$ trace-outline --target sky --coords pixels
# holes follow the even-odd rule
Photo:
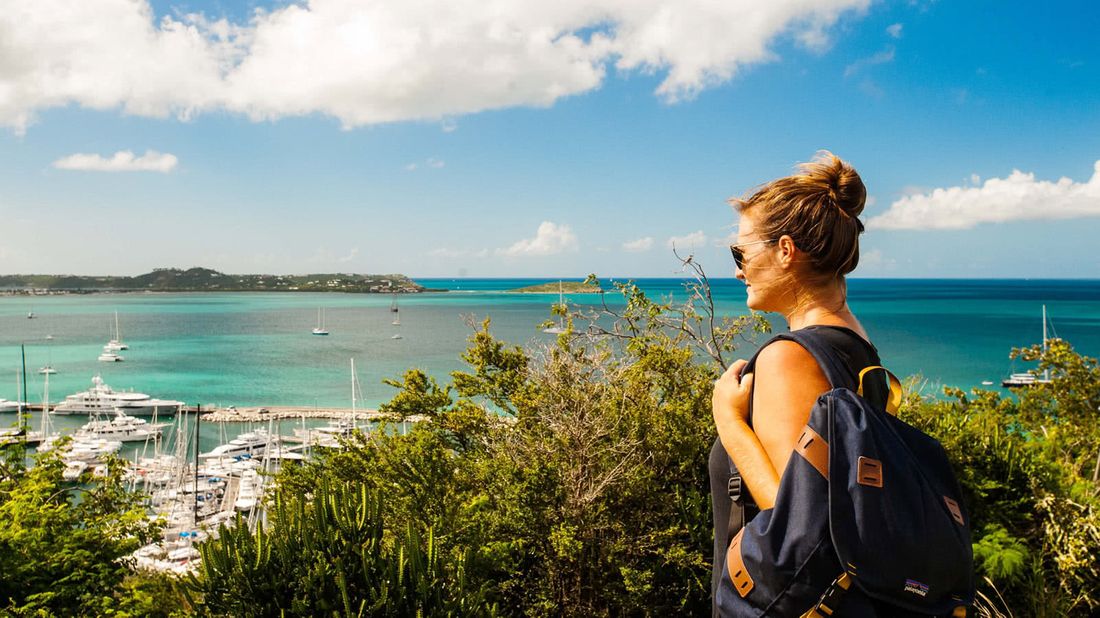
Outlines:
[[[860,264],[852,277],[979,278],[1100,278],[1100,6],[1092,2],[777,0],[767,2],[696,0],[312,0],[303,2],[130,0],[4,0],[0,26],[0,273],[141,274],[154,268],[203,266],[229,273],[402,273],[417,277],[658,277],[684,274],[672,248],[695,257],[713,277],[733,276],[727,245],[737,219],[727,202],[828,149],[856,166],[869,191]]]

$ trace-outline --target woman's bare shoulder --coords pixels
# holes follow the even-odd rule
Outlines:
[[[797,342],[788,340],[778,340],[764,347],[757,356],[755,369],[758,373],[772,375],[777,373],[783,375],[800,375],[808,373],[821,373],[816,361],[810,352]]]

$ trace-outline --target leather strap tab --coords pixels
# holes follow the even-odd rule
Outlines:
[[[881,461],[863,456],[858,457],[857,472],[857,482],[862,485],[878,488],[883,488],[883,470]]]
[[[727,551],[727,569],[731,580],[739,595],[743,598],[748,595],[754,586],[753,580],[746,568],[741,553],[741,542],[744,530],[743,528],[734,538]]]
[[[964,519],[960,507],[956,501],[944,495],[943,499],[953,519],[960,525],[965,525]]]
[[[828,480],[829,476],[828,444],[820,435],[807,425],[800,436],[796,444],[795,451],[805,459],[824,477]]]

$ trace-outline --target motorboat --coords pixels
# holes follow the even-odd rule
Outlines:
[[[1002,387],[1009,388],[1033,386],[1042,383],[1049,383],[1049,379],[1043,379],[1031,373],[1025,372],[1020,373],[1013,373],[1007,378],[1002,381]]]
[[[47,364],[38,370],[38,374],[56,374],[57,370],[52,367],[51,365]]]
[[[86,461],[78,460],[71,460],[65,463],[66,465],[62,475],[63,480],[70,481],[76,481],[89,465]]]
[[[248,470],[241,475],[237,496],[234,505],[235,509],[239,511],[248,511],[254,509],[257,505],[262,496],[263,478],[254,470]]]
[[[80,438],[115,440],[122,442],[143,441],[149,438],[155,438],[160,436],[163,429],[168,424],[150,424],[145,419],[137,418],[116,410],[112,418],[97,418],[88,422],[75,433],[73,437]]]
[[[278,435],[272,435],[263,429],[257,429],[253,431],[242,433],[227,443],[221,445],[206,453],[199,454],[200,459],[230,458],[262,454],[269,445],[274,445],[279,443]]]
[[[53,414],[68,415],[76,414],[93,415],[113,415],[117,411],[131,416],[174,415],[185,405],[181,401],[155,399],[146,394],[133,392],[117,392],[103,382],[100,376],[96,375],[92,380],[92,389],[68,396],[52,410]]]
[[[116,453],[121,447],[121,442],[116,440],[93,439],[87,438],[79,438],[73,440],[64,456],[65,462],[78,461],[91,462],[98,461],[110,454]]]

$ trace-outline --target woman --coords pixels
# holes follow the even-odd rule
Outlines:
[[[730,200],[741,216],[736,244],[731,245],[738,278],[746,284],[748,308],[781,314],[791,331],[809,329],[844,360],[854,380],[861,368],[880,363],[866,332],[847,306],[845,276],[859,264],[858,236],[864,231],[858,217],[864,209],[866,190],[856,170],[829,152],[822,152],[812,162],[801,165],[798,173],[769,182],[746,199]],[[716,592],[730,535],[739,527],[736,504],[732,521],[728,481],[733,474],[731,460],[741,478],[742,496],[746,490],[760,510],[773,507],[782,475],[817,398],[832,388],[812,355],[798,343],[788,340],[769,341],[755,357],[752,373],[744,372],[747,362],[739,359],[715,382],[712,405],[718,436],[710,459],[715,535],[715,562],[711,592]],[[868,399],[885,401],[885,385],[877,382],[867,391]]]

